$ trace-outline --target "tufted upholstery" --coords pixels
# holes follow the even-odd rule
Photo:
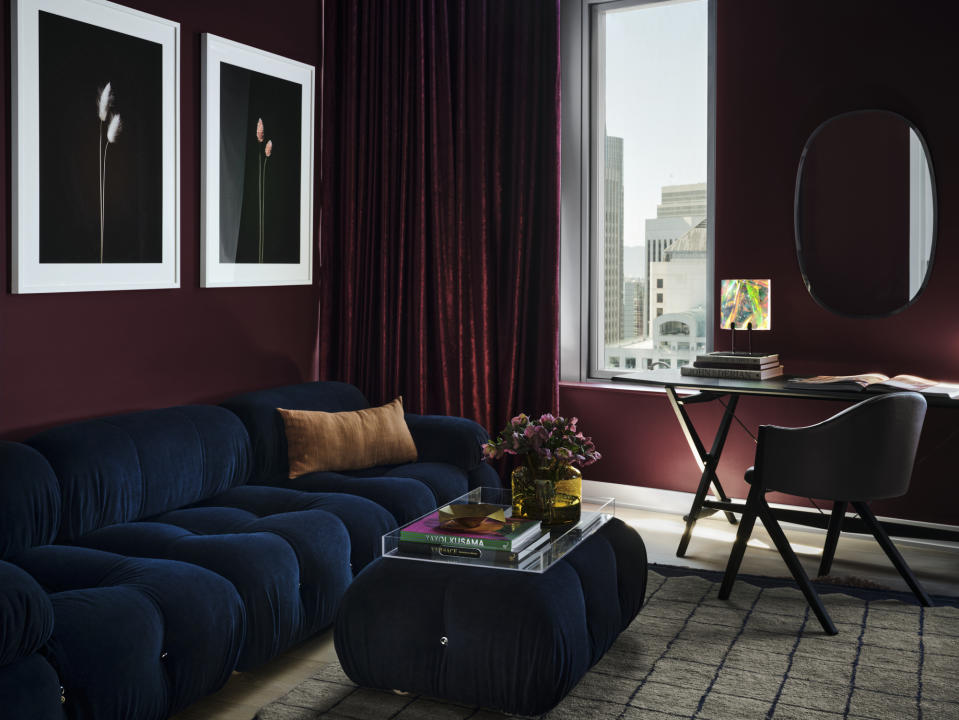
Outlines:
[[[298,479],[307,492],[262,481],[278,472],[286,476],[285,438],[276,434],[276,407],[352,410],[368,406],[358,389],[341,383],[313,383],[251,394],[230,408],[190,406],[107,417],[50,429],[21,444],[0,442],[0,716],[35,720],[164,718],[223,685],[232,670],[256,666],[332,622],[336,606],[355,575],[378,555],[381,535],[471,487],[498,481],[490,467],[478,459],[478,439],[486,433],[471,421],[427,416],[406,416],[420,455],[417,463],[379,469],[365,477],[332,473]]]
[[[82,422],[49,430],[27,441],[51,461],[64,494],[61,538],[82,546],[126,555],[184,561],[206,568],[230,580],[242,598],[249,622],[238,666],[241,670],[258,665],[332,622],[335,605],[351,578],[351,541],[343,521],[296,491],[275,489],[274,505],[295,509],[273,513],[260,509],[251,512],[252,497],[244,508],[240,488],[246,481],[251,463],[247,432],[235,415],[221,408],[197,406],[163,409]],[[372,524],[354,529],[363,535],[359,544],[362,563],[370,560],[370,546],[389,517],[371,507]]]
[[[234,667],[244,638],[245,618],[243,605],[233,586],[221,576],[192,565],[161,560],[134,559],[83,548],[47,546],[30,549],[17,558],[17,564],[35,578],[48,592],[57,626],[43,652],[61,678],[69,716],[78,720],[161,719],[225,684]]]
[[[253,462],[252,482],[284,486],[289,474],[288,453],[284,427],[276,408],[299,410],[321,410],[329,412],[351,411],[369,408],[369,403],[355,386],[337,382],[315,382],[280,387],[257,391],[237,396],[223,403],[223,407],[234,413],[244,424],[252,440]]]
[[[33,720],[57,720],[64,716],[60,703],[60,680],[50,663],[38,652],[50,638],[54,625],[54,612],[49,597],[29,574],[8,562],[0,561],[0,718],[29,718]]]
[[[93,550],[49,544],[56,534],[61,511],[57,480],[49,463],[35,450],[19,443],[0,443],[0,553],[8,562],[0,561],[0,717],[46,720],[65,717],[114,719],[163,717],[222,686],[235,666],[245,633],[245,612],[235,588],[224,578],[192,565],[154,560],[133,560]],[[64,686],[66,703],[61,705],[60,685]]]
[[[48,463],[40,453],[19,443],[0,442],[0,558],[9,558],[32,546],[51,543],[57,533],[60,520],[60,496],[57,481]]]
[[[53,467],[61,488],[63,515],[58,541],[72,542],[86,533],[106,525],[140,519],[202,500],[229,488],[246,482],[250,465],[249,441],[243,427],[233,415],[215,407],[191,406],[143,412],[86,421],[53,428],[30,439],[27,443],[41,452]]]
[[[39,650],[52,634],[54,622],[53,608],[47,595],[31,576],[19,568],[0,560],[0,667],[28,656]]]
[[[236,414],[247,428],[252,439],[253,455],[253,473],[250,483],[299,489],[304,491],[349,493],[372,500],[389,510],[399,524],[410,521],[475,487],[484,486],[501,487],[502,482],[494,470],[482,460],[481,443],[489,439],[486,431],[474,421],[463,418],[406,414],[405,418],[417,448],[417,462],[396,466],[384,466],[349,472],[321,472],[308,474],[294,479],[289,478],[288,452],[283,425],[276,408],[333,412],[348,411],[366,408],[370,405],[360,391],[352,385],[334,382],[316,382],[286,386],[243,394],[224,402],[223,406]]]
[[[38,652],[4,666],[0,666],[0,707],[4,713],[0,717],[8,718],[28,718],[32,720],[65,720],[64,708],[60,702],[60,681],[55,670],[45,658]]]
[[[602,656],[641,609],[647,578],[645,546],[636,531],[614,518],[581,545],[543,574],[416,562],[382,558],[367,567],[350,586],[337,612],[334,639],[338,657],[349,678],[361,685],[384,689],[397,689],[505,711],[510,714],[539,715],[554,706]]]
[[[286,481],[285,487],[311,492],[348,494],[366,499],[381,506],[391,513],[397,525],[404,524],[423,515],[437,507],[437,501],[431,490],[421,482],[411,478],[383,477],[358,477],[332,472],[319,472],[305,475]]]
[[[355,574],[361,570],[381,553],[381,536],[397,527],[395,519],[385,508],[368,499],[349,494],[312,492],[306,493],[265,486],[242,486],[234,488],[198,505],[234,508],[247,512],[250,519],[306,510],[323,510],[337,517],[343,525],[349,536],[349,561]]]

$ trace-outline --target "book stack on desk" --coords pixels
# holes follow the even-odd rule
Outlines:
[[[762,380],[782,376],[784,369],[780,363],[778,354],[720,351],[697,356],[695,363],[679,368],[683,376],[705,377],[744,380]]]

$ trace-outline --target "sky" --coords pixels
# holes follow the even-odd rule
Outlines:
[[[606,13],[606,131],[608,135],[622,137],[624,141],[624,246],[644,245],[645,218],[655,218],[662,185],[705,183],[707,171],[707,0],[695,0],[664,5],[640,7]]]

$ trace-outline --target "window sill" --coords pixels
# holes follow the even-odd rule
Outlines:
[[[665,388],[652,386],[632,384],[623,382],[615,382],[603,379],[592,379],[584,381],[560,381],[559,384],[560,389],[566,388],[573,389],[598,390],[605,392],[615,392],[631,394],[658,395],[665,395]]]

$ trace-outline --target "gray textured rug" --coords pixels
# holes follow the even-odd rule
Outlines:
[[[840,632],[834,637],[825,636],[799,591],[791,587],[757,587],[739,580],[729,601],[717,599],[718,584],[700,576],[663,576],[651,571],[646,607],[610,650],[558,706],[542,717],[550,720],[694,718],[698,720],[836,720],[843,717],[852,720],[956,720],[959,716],[959,609],[952,607],[923,608],[888,599],[862,599],[834,592],[822,597]],[[312,720],[317,718],[367,720],[490,720],[508,717],[499,713],[425,698],[357,688],[336,664],[331,664],[283,697],[260,710],[258,720]]]

